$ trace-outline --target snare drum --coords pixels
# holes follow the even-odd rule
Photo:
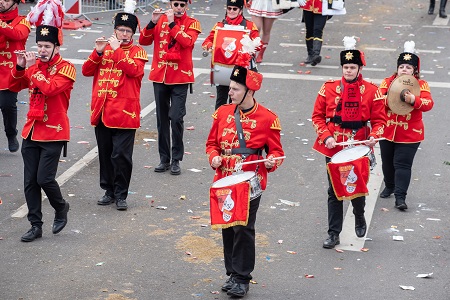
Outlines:
[[[217,85],[229,86],[230,84],[230,79],[232,71],[234,66],[230,66],[214,65],[211,70],[211,83]]]
[[[258,197],[262,194],[263,190],[261,188],[260,182],[257,176],[257,173],[250,171],[245,172],[238,172],[234,174],[220,179],[214,182],[212,185],[213,188],[220,188],[229,186],[237,184],[243,182],[250,182],[250,201]]]
[[[364,156],[368,156],[370,163],[370,170],[374,169],[376,165],[376,159],[371,148],[367,146],[359,145],[361,146],[356,146],[347,148],[340,151],[331,157],[331,162],[334,163],[341,163],[353,161]]]

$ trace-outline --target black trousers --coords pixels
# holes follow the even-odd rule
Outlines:
[[[17,97],[18,93],[7,90],[0,90],[0,108],[3,116],[3,120],[5,132],[7,137],[15,137],[17,134],[17,128],[16,130],[17,124]]]
[[[155,96],[157,120],[158,138],[158,148],[161,162],[168,163],[172,160],[177,160],[181,161],[183,159],[184,151],[183,135],[184,127],[184,121],[183,119],[186,114],[186,103],[188,87],[188,84],[167,85],[160,83],[153,83]],[[172,132],[172,147],[171,149],[170,136],[170,128]]]
[[[250,202],[248,223],[245,227],[240,225],[227,228],[222,230],[223,243],[224,249],[224,257],[226,272],[228,276],[232,275],[237,283],[248,283],[252,278],[251,273],[254,269],[255,263],[255,230],[256,214],[259,207],[261,195]]]
[[[228,91],[229,93],[229,86],[219,85],[217,86],[216,87],[217,95],[215,108],[216,110],[222,105],[227,104],[232,102],[227,100],[229,100]]]
[[[329,235],[339,235],[342,230],[343,220],[343,201],[338,200],[334,192],[328,172],[327,171],[327,176],[329,184],[328,191],[328,223],[329,227],[328,232]],[[352,200],[351,201],[353,208],[353,214],[356,216],[364,215],[365,201],[365,196],[359,197]],[[330,162],[330,158],[326,157],[326,163]]]
[[[132,159],[136,129],[129,129],[107,128],[101,121],[95,128],[95,133],[98,146],[100,169],[100,187],[107,192],[104,194],[116,199],[126,199],[128,195],[128,190],[131,178],[133,164]]]
[[[306,40],[315,39],[313,40],[318,40],[322,41],[323,39],[323,32],[328,16],[324,16],[320,14],[316,14],[312,12],[304,10],[303,15],[305,23],[306,31]]]
[[[414,158],[420,144],[420,142],[416,143],[396,143],[385,140],[380,141],[380,146],[382,162],[382,169],[384,177],[385,186],[388,188],[394,189],[394,194],[396,199],[405,199],[406,197],[411,178],[411,171]]]
[[[52,142],[41,142],[33,141],[29,137],[23,140],[21,151],[24,163],[24,192],[29,212],[27,217],[32,226],[42,227],[42,198],[41,189],[44,191],[48,198],[50,205],[57,211],[62,211],[65,207],[65,201],[62,196],[59,186],[55,178],[60,157],[64,142],[60,141]]]

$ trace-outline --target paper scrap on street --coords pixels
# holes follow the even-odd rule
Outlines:
[[[418,274],[416,277],[421,278],[428,278],[432,276],[434,274],[432,273],[426,273],[422,274]]]
[[[289,206],[300,206],[300,203],[298,202],[294,202],[287,200],[279,199],[280,202]]]
[[[416,289],[412,286],[406,286],[400,285],[398,286],[404,290],[414,290]]]

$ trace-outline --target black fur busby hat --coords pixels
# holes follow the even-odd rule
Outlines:
[[[242,9],[244,5],[244,0],[227,0],[227,6],[233,6],[238,7]]]
[[[235,65],[232,71],[230,78],[231,80],[236,82],[245,86],[249,89],[255,91],[259,90],[261,86],[263,77],[260,73],[250,70],[245,67],[237,65]]]
[[[61,46],[62,44],[62,31],[58,28],[53,26],[47,25],[41,25],[36,28],[36,43],[40,41],[44,41],[53,43],[57,46]]]
[[[342,67],[345,64],[356,64],[360,66],[365,66],[366,64],[364,54],[362,51],[355,49],[356,43],[356,39],[353,37],[349,37],[347,36],[343,39],[345,50],[340,52],[340,62]]]
[[[415,54],[414,55],[415,49],[415,43],[412,41],[406,41],[404,45],[404,52],[402,52],[399,56],[397,60],[397,68],[402,64],[407,64],[411,65],[415,68],[417,72],[420,72],[420,61],[419,57]]]
[[[120,12],[115,15],[114,20],[114,28],[117,28],[119,26],[125,26],[131,28],[134,34],[139,24],[139,20],[138,19],[134,13],[136,6],[136,2],[133,0],[126,0],[124,4],[124,12]]]

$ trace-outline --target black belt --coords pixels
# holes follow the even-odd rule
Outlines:
[[[330,121],[331,122],[337,124],[342,124],[342,120],[341,116],[334,116],[329,119]],[[367,120],[365,121],[360,121],[362,122],[362,126],[367,126],[368,121]]]
[[[221,150],[221,154],[225,155],[238,154],[246,154],[248,155],[253,154],[257,154],[261,155],[262,153],[262,149],[256,148],[235,148],[231,149],[223,149]]]

